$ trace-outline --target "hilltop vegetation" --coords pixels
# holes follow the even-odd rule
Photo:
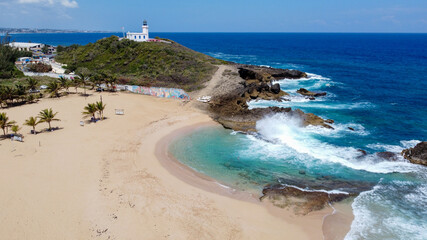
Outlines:
[[[168,43],[160,42],[137,42],[126,39],[121,40],[116,36],[112,36],[84,46],[73,45],[62,49],[56,59],[59,62],[67,64],[70,71],[74,71],[79,68],[87,68],[95,74],[103,73],[116,75],[119,84],[132,84],[146,86],[171,87],[183,88],[188,91],[199,89],[205,81],[208,81],[217,68],[215,65],[224,64],[225,62],[187,48],[175,42]]]
[[[17,77],[22,77],[23,73],[16,68],[14,64],[17,58],[22,57],[27,57],[32,56],[32,52],[21,51],[14,49],[8,45],[8,41],[4,41],[0,36],[0,79],[3,79]]]

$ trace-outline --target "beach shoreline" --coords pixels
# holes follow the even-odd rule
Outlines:
[[[286,222],[294,221],[296,216],[292,209],[282,209],[274,205],[267,201],[260,201],[261,192],[251,192],[239,190],[220,182],[219,181],[201,173],[182,163],[170,153],[169,148],[171,143],[186,135],[203,128],[217,126],[219,123],[208,121],[210,122],[201,122],[178,129],[170,133],[157,142],[156,147],[156,156],[161,165],[173,175],[182,181],[188,184],[219,195],[255,204],[267,209],[271,214],[280,218]],[[302,219],[307,217],[322,218],[322,223],[323,239],[343,239],[349,230],[354,217],[351,209],[352,199],[342,202],[332,204],[319,211],[312,212],[305,216],[300,216]],[[301,227],[306,227],[303,223]]]

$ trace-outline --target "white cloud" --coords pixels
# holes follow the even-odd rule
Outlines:
[[[76,8],[78,7],[78,3],[74,0],[61,0],[61,4],[66,7],[71,8]]]
[[[78,5],[77,1],[73,0],[17,0],[17,3],[22,4],[40,4],[53,6],[58,5],[68,8],[77,8],[78,6]]]

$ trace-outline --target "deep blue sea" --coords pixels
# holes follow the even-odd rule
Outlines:
[[[279,102],[269,101],[257,101],[248,103],[253,108],[276,106],[298,108],[335,121],[333,131],[316,127],[301,127],[301,120],[283,115],[267,116],[257,123],[258,136],[245,135],[220,128],[204,128],[181,138],[171,145],[170,150],[178,160],[196,170],[214,178],[220,182],[238,189],[259,192],[265,184],[279,182],[283,184],[316,181],[323,176],[339,181],[358,181],[371,183],[374,187],[356,197],[352,205],[355,218],[346,239],[427,239],[427,168],[409,163],[399,156],[394,162],[377,157],[376,152],[387,151],[397,153],[427,139],[427,34],[346,34],[324,33],[151,33],[151,36],[158,36],[171,39],[197,51],[222,59],[242,63],[296,69],[309,73],[309,78],[297,80],[284,79],[279,81],[283,90],[291,94],[288,101]],[[112,34],[19,34],[11,36],[17,41],[41,42],[56,45],[85,44]],[[314,91],[326,91],[328,96],[311,101],[297,94],[296,90],[302,87]],[[345,192],[343,188],[326,190]],[[368,151],[364,157],[358,149]],[[305,176],[299,173],[305,171]]]

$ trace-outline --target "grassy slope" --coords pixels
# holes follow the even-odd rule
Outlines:
[[[27,85],[26,80],[29,77],[25,77],[26,76],[22,77],[9,79],[0,79],[0,86],[8,86],[13,87],[17,84]],[[54,78],[46,76],[34,76],[30,78],[32,78],[36,79],[39,81],[39,85],[46,85],[50,82],[54,80],[56,80],[56,78]]]
[[[85,67],[94,72],[107,72],[116,74],[122,83],[150,86],[175,87],[182,88],[188,91],[199,89],[205,81],[208,81],[217,68],[215,65],[224,64],[225,62],[187,48],[177,43],[144,42],[140,43],[125,39],[120,41],[117,36],[112,36],[84,46],[68,48],[57,56],[56,61],[68,64],[71,70],[80,67]]]

